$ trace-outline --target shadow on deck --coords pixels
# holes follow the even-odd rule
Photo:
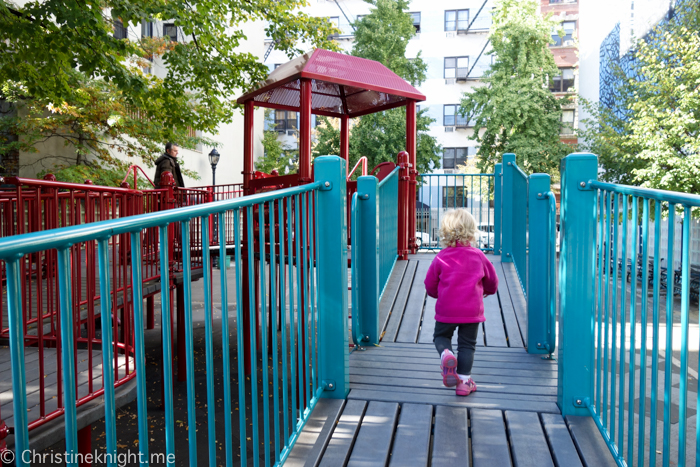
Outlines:
[[[593,466],[616,465],[591,417],[562,417],[557,402],[557,363],[526,352],[526,302],[512,264],[500,262],[497,256],[489,256],[499,275],[499,293],[485,301],[486,321],[481,331],[472,374],[478,386],[477,392],[467,397],[455,396],[454,389],[442,387],[438,356],[432,343],[435,300],[426,296],[423,281],[434,255],[418,254],[396,264],[380,303],[380,322],[383,326],[381,346],[354,350],[350,356],[350,390],[347,400],[321,399],[285,464],[291,466],[371,466],[378,465],[415,466],[464,464],[478,466]]]

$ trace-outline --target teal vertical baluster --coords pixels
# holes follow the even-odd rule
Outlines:
[[[502,253],[501,262],[513,262],[513,233],[516,226],[512,225],[513,218],[514,182],[515,168],[514,170],[515,158],[515,154],[503,154],[502,159],[502,169],[503,173],[502,180],[502,211],[501,228],[502,236],[501,243]]]
[[[166,457],[173,461],[170,463],[174,465],[175,453],[174,424],[173,377],[172,339],[170,297],[169,289],[170,284],[169,275],[170,277],[168,250],[169,252],[168,237],[168,226],[163,226],[159,228],[160,244],[160,276],[168,278],[167,287],[162,287],[161,298],[161,323],[163,347],[163,360],[164,396],[165,420]]]
[[[528,314],[526,333],[527,331],[528,354],[544,354],[553,352],[554,348],[550,348],[548,338],[550,318],[549,313],[550,309],[548,300],[550,281],[556,281],[555,276],[550,276],[549,265],[549,249],[552,239],[550,239],[549,202],[547,195],[550,189],[550,176],[546,174],[533,174],[529,181],[529,189],[524,195],[530,208],[527,220],[527,230],[526,235],[529,239],[529,258],[523,266],[522,274],[543,279],[535,281],[528,281],[526,297]]]
[[[232,414],[231,401],[231,383],[230,358],[229,354],[230,350],[230,344],[229,339],[230,333],[229,329],[228,294],[226,263],[227,252],[226,235],[225,213],[218,213],[219,256],[220,282],[221,316],[222,340],[223,377],[224,379],[224,411],[225,433],[226,466],[231,467],[233,463],[233,454],[231,414]],[[241,443],[244,443],[245,436],[241,436]],[[239,408],[239,417],[243,416]],[[244,379],[241,374],[239,374],[239,379]]]
[[[216,465],[216,433],[215,410],[216,402],[214,396],[214,372],[213,349],[213,311],[211,291],[212,284],[210,247],[209,216],[201,216],[201,229],[203,269],[204,306],[205,328],[205,353],[207,396],[207,421],[208,443],[209,461],[210,465]],[[221,269],[225,269],[225,257],[220,257],[219,265]],[[225,244],[225,236],[221,241]],[[225,381],[225,387],[229,382]],[[223,307],[222,314],[224,314]]]
[[[603,382],[602,423],[607,429],[608,397],[608,350],[609,330],[608,326],[610,309],[609,311],[610,277],[610,272],[611,252],[612,248],[610,235],[611,227],[611,204],[612,192],[607,192],[604,198],[605,206],[603,213],[605,217],[605,239],[604,268],[603,275],[605,279],[604,299],[605,301],[604,309],[603,364]]]
[[[287,198],[287,228],[286,232],[287,240],[288,283],[289,316],[290,348],[289,354],[290,362],[290,377],[292,414],[294,418],[292,420],[292,433],[296,434],[298,429],[297,394],[297,388],[298,382],[296,368],[296,357],[295,353],[297,349],[295,341],[296,329],[295,331],[294,281],[295,283],[293,272],[294,252],[292,238],[293,236],[292,223],[293,212],[292,207],[292,195]]]
[[[310,271],[309,275],[310,287],[311,338],[311,378],[312,394],[315,395],[318,387],[317,376],[317,348],[316,335],[317,331],[316,324],[316,305],[317,301],[316,292],[316,269],[315,245],[317,237],[317,216],[315,215],[316,197],[316,189],[310,195],[312,204],[308,211],[310,218],[310,226],[312,230],[310,234]]]
[[[625,402],[625,368],[626,346],[626,318],[627,314],[626,299],[626,290],[621,294],[620,305],[620,349],[619,362],[620,378],[618,400],[618,451],[622,458],[624,455],[624,417],[626,405]],[[621,261],[622,267],[621,275],[624,289],[626,289],[627,256],[628,232],[628,218],[629,208],[628,203],[629,195],[623,195],[622,235],[622,257]]]
[[[502,163],[495,164],[493,181],[494,185],[494,218],[493,222],[494,228],[494,255],[501,255],[501,229],[502,223],[501,219],[502,215]]]
[[[663,457],[662,466],[668,466],[670,462],[670,451],[671,445],[670,432],[671,428],[672,378],[673,335],[674,281],[674,247],[675,225],[675,204],[669,203],[668,210],[668,227],[667,260],[666,289],[666,342],[664,386],[664,414],[663,437]]]
[[[359,259],[359,253],[362,248],[361,244],[360,223],[358,213],[360,209],[359,202],[359,192],[354,192],[352,196],[350,211],[351,219],[351,236],[352,242],[350,266],[351,264],[351,297],[350,301],[352,306],[351,319],[352,339],[354,344],[359,346],[362,342],[362,336],[360,306],[360,272],[362,268]]]
[[[299,195],[295,195],[294,200],[294,230],[296,276],[296,321],[298,341],[297,349],[298,395],[299,408],[298,419],[302,420],[305,407],[306,391],[308,390],[304,385],[305,377],[304,356],[304,351],[306,343],[303,331],[304,310],[303,309],[302,296],[303,285],[302,287],[303,274],[301,268],[302,263],[301,250],[300,216],[298,211],[301,209]]]
[[[480,225],[483,225],[483,181],[484,177],[480,175],[479,176],[478,181],[480,193],[479,212],[479,221]],[[488,246],[488,228],[487,230],[487,248]],[[487,209],[488,207],[488,201],[487,203]],[[487,177],[487,181],[488,183],[488,179]]]
[[[282,347],[282,389],[283,421],[283,446],[286,448],[289,444],[289,411],[288,390],[289,386],[288,373],[288,363],[287,330],[286,309],[285,262],[286,261],[285,250],[284,198],[278,200],[278,209],[279,267],[279,271],[280,283],[279,287],[280,309],[280,320]]]
[[[627,465],[633,465],[634,453],[634,412],[635,390],[636,340],[636,279],[637,257],[639,239],[638,224],[638,209],[639,201],[637,197],[632,196],[632,220],[634,228],[634,232],[632,240],[632,246],[631,259],[632,263],[631,270],[630,316],[629,320],[630,324],[630,346],[629,375],[628,440]]]
[[[685,466],[686,462],[686,435],[687,414],[688,350],[689,312],[690,266],[689,262],[690,254],[690,236],[691,214],[690,208],[684,205],[682,248],[681,300],[681,339],[679,405],[678,463],[679,467]]]
[[[249,294],[250,338],[251,370],[250,380],[251,382],[251,411],[253,455],[252,459],[255,467],[259,466],[259,436],[258,397],[257,380],[258,376],[257,365],[256,325],[257,319],[256,302],[257,304],[257,296],[255,288],[255,279],[254,263],[255,259],[254,250],[254,244],[255,238],[253,228],[254,219],[252,206],[247,206],[246,216],[248,220],[247,225],[247,240],[248,258]]]
[[[275,463],[279,463],[280,459],[280,453],[279,398],[278,349],[277,314],[277,269],[276,265],[278,257],[276,253],[275,222],[274,208],[275,202],[271,200],[268,204],[269,237],[270,249],[269,263],[270,275],[270,313],[272,345],[272,356],[273,376],[272,380],[273,400],[274,440]]]
[[[60,305],[61,358],[63,369],[63,380],[64,402],[65,438],[66,452],[72,455],[72,461],[78,453],[77,436],[76,395],[76,384],[74,351],[72,295],[71,279],[72,275],[70,259],[70,246],[57,250]],[[136,344],[136,359],[139,360],[139,348],[137,339]],[[67,463],[70,466],[78,466],[77,462]],[[139,406],[138,415],[141,422],[141,407]],[[140,395],[142,387],[139,385],[137,389]],[[145,394],[145,381],[143,387],[143,394]]]
[[[616,402],[618,402],[616,391],[616,381],[617,341],[617,328],[618,324],[617,319],[618,312],[617,305],[618,271],[618,235],[619,215],[618,211],[619,203],[619,196],[613,192],[613,215],[612,219],[613,231],[612,246],[613,250],[612,265],[613,270],[612,277],[613,286],[612,289],[612,342],[610,356],[611,360],[610,375],[611,379],[610,396],[610,418],[609,429],[611,442],[615,443],[616,415]],[[620,321],[624,326],[624,320]]]
[[[654,220],[654,247],[653,270],[653,302],[652,317],[653,323],[652,330],[653,334],[652,339],[653,344],[652,353],[651,386],[650,425],[649,463],[650,467],[656,466],[657,422],[658,379],[659,338],[660,340],[659,329],[660,323],[659,316],[660,276],[660,259],[661,253],[660,248],[661,226],[662,213],[661,212],[661,201],[655,199],[654,204],[655,211]]]
[[[598,279],[597,296],[597,311],[596,309],[597,328],[596,332],[597,336],[595,371],[595,406],[597,414],[601,414],[601,382],[602,352],[602,327],[603,305],[603,283],[604,271],[603,267],[605,254],[604,253],[604,245],[603,241],[605,228],[604,227],[605,215],[604,204],[605,192],[601,190],[597,192],[598,196],[598,207],[597,246],[598,259],[597,274]]]
[[[646,365],[647,329],[648,317],[647,313],[648,295],[648,235],[649,213],[649,199],[644,197],[642,207],[643,207],[642,224],[642,250],[641,254],[642,276],[641,327],[640,368],[639,382],[640,380],[638,435],[638,457],[637,462],[640,467],[644,467],[644,455],[646,446],[645,441],[645,421],[646,389]]]
[[[258,228],[259,262],[260,298],[261,302],[260,307],[260,316],[261,344],[262,348],[261,363],[263,398],[263,429],[264,451],[264,461],[266,466],[270,466],[270,438],[269,415],[269,387],[268,354],[268,338],[267,340],[268,326],[267,289],[265,256],[266,254],[265,223],[264,213],[266,204],[261,202],[258,206]]]
[[[20,454],[29,449],[27,409],[27,392],[25,366],[23,324],[20,261],[24,261],[22,257],[6,260],[7,298],[8,323],[10,346],[12,378],[12,399],[14,419],[15,452]],[[16,465],[22,467],[30,465],[23,456],[19,454],[16,458]],[[70,326],[63,326],[62,329]]]
[[[184,306],[185,345],[186,359],[187,391],[188,430],[189,446],[189,465],[193,467],[197,465],[197,453],[196,432],[197,428],[196,419],[194,376],[193,322],[192,313],[191,271],[190,242],[190,221],[182,221],[181,227],[183,270]]]
[[[141,231],[131,233],[131,258],[136,259],[131,261],[132,269],[133,323],[135,350],[135,366],[137,382],[137,405],[139,441],[139,449],[141,465],[149,466],[149,451],[148,446],[149,440],[146,380],[145,353],[142,284],[142,263],[139,259],[142,253],[141,244]]]
[[[111,298],[109,267],[109,253],[108,238],[98,239],[98,258],[100,293],[100,314],[102,318],[102,371],[105,406],[105,435],[107,462],[108,467],[116,467],[117,451],[116,420],[116,405],[115,398],[113,333],[111,319],[112,313],[110,296]]]
[[[429,200],[428,205],[428,236],[429,240],[431,249],[432,249],[432,242],[434,241],[433,237],[432,216],[432,184],[433,176],[428,175],[429,186],[428,191],[428,196]],[[438,211],[439,213],[439,208]]]
[[[304,364],[306,399],[306,408],[310,407],[312,392],[310,384],[310,334],[309,323],[310,319],[309,314],[310,311],[308,290],[310,286],[310,275],[308,269],[308,243],[309,241],[307,216],[308,204],[308,198],[307,193],[300,195],[301,203],[300,209],[302,241],[302,253],[301,257],[302,263],[302,269],[303,287],[302,291],[303,309],[303,319],[302,324],[304,331]]]
[[[241,465],[247,465],[246,406],[246,383],[244,363],[245,359],[245,348],[244,335],[246,331],[243,326],[244,318],[243,302],[242,277],[247,272],[242,270],[241,257],[242,253],[241,248],[241,228],[240,221],[241,213],[237,208],[234,212],[235,273],[236,289],[236,322],[237,352],[238,372],[237,376],[238,382],[238,403],[240,454],[240,461]]]

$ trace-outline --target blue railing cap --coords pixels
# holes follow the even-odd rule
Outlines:
[[[321,186],[322,182],[318,181],[313,183],[266,193],[251,195],[239,198],[208,203],[169,210],[102,221],[92,223],[12,236],[0,239],[0,259],[11,260],[28,254],[51,249],[62,249],[81,242],[108,238],[112,236],[127,233],[137,232],[147,228],[163,226],[171,223],[191,220],[193,218],[216,214],[315,190]]]
[[[679,204],[690,207],[700,207],[700,196],[686,193],[648,188],[602,182],[595,180],[588,180],[587,187],[591,189],[597,189],[633,196],[641,197],[674,204]]]

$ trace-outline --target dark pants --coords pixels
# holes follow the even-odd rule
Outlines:
[[[467,375],[471,374],[478,332],[478,328],[481,323],[466,323],[462,324],[452,323],[445,323],[436,321],[434,332],[434,343],[440,356],[445,349],[452,351],[452,347],[451,342],[455,329],[458,328],[458,352],[457,356],[458,362],[457,373],[461,375]]]

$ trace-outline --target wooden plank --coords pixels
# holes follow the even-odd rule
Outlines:
[[[426,293],[424,282],[430,263],[427,261],[419,261],[417,267],[414,279],[398,333],[396,337],[396,342],[416,343],[420,326],[423,316],[423,309],[425,301]],[[434,317],[429,318],[434,320]]]
[[[584,466],[589,467],[604,467],[606,466],[613,467],[617,465],[599,431],[593,420],[590,416],[566,416],[566,422],[571,433],[572,438],[581,456]]]
[[[511,398],[496,398],[497,394],[481,393],[477,392],[467,397],[459,397],[451,394],[447,396],[389,392],[378,390],[358,390],[352,389],[349,394],[348,399],[357,399],[377,401],[408,403],[419,403],[460,407],[508,410],[520,410],[524,408],[523,401],[519,400],[517,395]],[[528,401],[526,405],[528,410],[540,412],[559,413],[558,406],[553,402],[540,402]]]
[[[428,395],[447,396],[454,396],[455,390],[454,388],[441,387],[433,388],[416,387],[407,382],[406,384],[392,385],[388,384],[381,386],[370,384],[360,384],[354,383],[350,385],[351,389],[378,391],[385,391],[401,393],[411,393]],[[512,399],[516,398],[522,401],[549,402],[556,402],[556,395],[525,394],[505,393],[498,391],[484,391],[480,383],[478,392],[483,394],[488,393],[487,396],[496,399]]]
[[[433,410],[432,405],[418,404],[402,404],[398,426],[396,432],[389,466],[423,467],[428,465],[428,454],[430,445]]]
[[[558,414],[541,414],[541,419],[544,426],[545,433],[550,447],[555,464],[559,467],[582,467],[581,461],[563,417]]]
[[[493,263],[499,279],[499,298],[503,314],[508,317],[509,321],[514,316],[518,329],[518,333],[522,346],[525,346],[525,342],[526,336],[522,336],[526,331],[526,327],[518,319],[513,307],[512,297],[508,285],[503,269],[503,265],[499,262],[498,264]],[[519,346],[511,345],[514,347],[521,347]]]
[[[410,356],[411,358],[434,359],[437,354],[434,345],[416,345],[414,349],[408,348],[401,348],[389,347],[383,345],[379,347],[369,347],[360,352],[353,352],[350,356],[351,359],[358,355],[365,355],[367,354],[375,356],[381,355],[392,356]],[[540,362],[543,366],[549,365],[556,366],[556,362],[551,360],[542,360],[541,355],[527,354],[525,351],[513,353],[514,352],[507,353],[492,351],[494,349],[485,347],[477,351],[475,355],[475,359],[482,359],[490,361],[524,361],[536,363]]]
[[[487,347],[508,347],[508,343],[506,338],[504,326],[501,314],[500,305],[496,296],[492,295],[484,298],[484,313],[486,320],[483,324],[484,326],[485,342]]]
[[[503,273],[511,301],[512,306],[518,322],[523,343],[527,346],[527,304],[513,263],[501,263],[502,267]]]
[[[299,467],[303,466],[310,467],[316,467],[320,461],[324,450],[330,438],[334,428],[342,412],[345,400],[336,399],[324,399],[319,400],[311,414],[304,428],[300,434],[290,454],[285,463],[286,466]]]
[[[514,467],[543,467],[554,466],[548,445],[541,427],[540,420],[537,413],[533,412],[506,411],[505,416],[508,434],[512,451],[512,456]]]
[[[381,298],[379,305],[379,315],[380,335],[385,330],[391,310],[394,305],[403,278],[409,261],[399,261],[397,260],[393,269]]]
[[[507,374],[497,374],[495,375],[481,374],[477,371],[473,371],[472,375],[477,383],[485,382],[502,384],[525,385],[527,384],[539,386],[556,386],[557,382],[557,378],[525,377],[514,377]],[[356,367],[350,367],[350,375],[361,375],[385,377],[394,377],[414,379],[443,380],[438,372],[419,372],[400,370],[392,370],[368,368]]]
[[[409,261],[406,271],[402,280],[398,294],[393,307],[389,316],[385,331],[381,341],[394,342],[399,329],[408,298],[409,297],[418,263],[417,261]]]
[[[342,414],[325,451],[322,459],[319,465],[322,467],[330,467],[343,466],[347,463],[363,416],[367,405],[367,401],[351,400],[346,403]]]
[[[469,466],[468,418],[466,408],[438,406],[435,412],[435,418],[434,437],[432,453],[432,466],[435,467]]]
[[[404,349],[413,349],[417,350],[424,349],[430,349],[429,345],[425,344],[414,344],[391,342],[382,342],[381,347],[389,348]],[[498,347],[492,347],[490,348],[485,348],[484,351],[489,352],[496,353],[513,354],[517,354],[526,355],[527,353],[524,348]],[[538,358],[542,356],[540,355]]]
[[[430,358],[423,358],[412,356],[404,356],[388,355],[378,352],[365,353],[361,352],[353,352],[351,359],[354,362],[369,362],[386,362],[397,367],[402,367],[407,365],[430,364],[439,363],[439,355],[435,351]],[[536,361],[526,360],[510,361],[506,360],[498,361],[493,361],[475,358],[474,362],[474,366],[520,369],[539,370],[549,370],[556,371],[551,365],[542,365]]]
[[[433,336],[435,324],[435,311],[436,299],[432,297],[426,296],[422,322],[418,339],[418,343],[429,344],[433,344]]]
[[[362,467],[370,465],[386,465],[390,451],[399,408],[398,403],[382,402],[371,400],[367,408],[347,467]]]
[[[366,369],[372,368],[376,369],[399,370],[426,372],[434,371],[439,374],[439,358],[432,364],[419,363],[409,364],[394,364],[382,361],[366,360],[361,362],[356,359],[350,360],[350,368],[356,367]],[[497,375],[506,372],[509,376],[534,377],[552,378],[556,377],[556,373],[553,369],[545,368],[531,370],[533,369],[510,368],[505,370],[491,365],[486,365],[475,368],[475,373]]]
[[[371,385],[376,385],[381,387],[400,386],[410,386],[418,391],[424,388],[440,389],[444,387],[441,379],[428,380],[408,378],[376,376],[358,375],[350,374],[350,387],[353,388],[361,386],[367,389]],[[557,396],[557,388],[554,386],[544,386],[514,385],[494,383],[487,383],[480,379],[478,385],[479,392],[495,392],[507,394],[527,394],[547,396]]]
[[[517,318],[513,309],[510,297],[506,297],[499,291],[496,297],[498,299],[501,310],[503,320],[507,334],[509,346],[512,347],[524,347],[524,344],[521,335],[520,329]],[[503,306],[503,301],[506,301],[507,306]]]
[[[501,410],[484,410],[472,409],[470,413],[472,444],[472,458],[474,467],[489,467],[496,466],[503,467],[511,465],[510,452]]]

